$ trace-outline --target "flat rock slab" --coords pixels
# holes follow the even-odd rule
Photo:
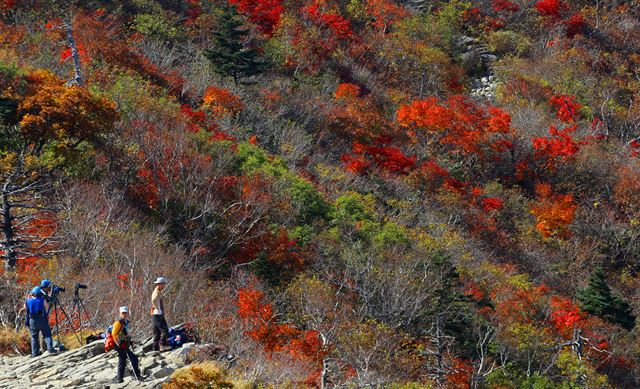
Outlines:
[[[193,344],[184,351],[178,350],[172,352],[144,352],[142,347],[134,350],[140,361],[141,371],[149,377],[143,382],[135,381],[128,372],[122,384],[115,384],[114,380],[116,376],[117,355],[114,351],[104,354],[104,341],[97,341],[81,348],[52,355],[45,353],[39,357],[33,358],[26,356],[6,356],[0,357],[0,389],[9,388],[13,389],[18,388],[50,389],[48,388],[107,389],[130,388],[137,389],[160,388],[164,382],[167,382],[174,371],[183,365],[190,362]]]

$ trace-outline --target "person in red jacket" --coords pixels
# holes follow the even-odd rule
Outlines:
[[[143,381],[144,377],[140,373],[137,356],[131,351],[132,345],[131,338],[128,331],[129,317],[129,311],[128,307],[124,306],[119,308],[119,318],[113,324],[111,332],[116,346],[116,350],[118,353],[118,368],[116,382],[121,383],[123,382],[125,366],[128,358],[131,363],[133,369],[134,377],[139,381]]]

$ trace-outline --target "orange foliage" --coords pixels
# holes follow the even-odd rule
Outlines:
[[[343,100],[347,101],[352,100],[356,98],[360,95],[360,88],[358,85],[347,83],[340,83],[336,89],[334,96],[337,100]]]
[[[338,105],[328,114],[331,121],[331,130],[335,133],[341,136],[364,144],[376,142],[382,138],[392,138],[398,135],[397,129],[393,122],[387,119],[383,107],[376,103],[370,95],[359,97],[362,93],[361,88],[357,85],[346,83],[342,83],[336,89],[334,96]]]
[[[20,128],[26,139],[39,145],[49,140],[90,140],[101,134],[111,131],[118,117],[114,103],[103,98],[93,95],[86,89],[76,86],[67,87],[63,81],[47,71],[38,70],[28,74],[25,78],[28,86],[27,93],[20,102],[18,109],[18,117],[20,117]]]
[[[536,184],[536,191],[538,196],[536,204],[532,208],[531,212],[536,218],[536,229],[546,238],[554,237],[561,238],[568,238],[571,234],[568,227],[573,221],[577,207],[571,194],[553,194],[550,184],[542,183],[544,184]]]
[[[452,366],[450,370],[446,375],[447,383],[446,387],[453,389],[466,389],[470,388],[472,374],[474,370],[471,361],[461,358],[454,358],[452,361]]]
[[[407,10],[402,6],[394,3],[388,0],[365,0],[365,7],[367,12],[372,18],[371,25],[377,30],[382,33],[386,33],[395,22],[409,15]]]
[[[74,34],[78,45],[83,47],[90,58],[103,61],[108,64],[134,71],[144,77],[148,77],[157,84],[168,89],[173,95],[181,95],[184,81],[177,72],[171,69],[160,69],[147,58],[136,50],[132,40],[136,37],[127,37],[115,18],[111,16],[105,15],[101,12],[92,13],[77,12],[73,22]]]
[[[272,304],[267,302],[264,293],[254,288],[243,288],[237,291],[237,313],[244,321],[248,328],[247,335],[263,346],[266,352],[271,354],[277,352],[285,352],[295,359],[306,361],[318,365],[326,353],[319,335],[318,331],[302,331],[289,324],[275,322],[275,315]]]
[[[446,101],[441,103],[435,98],[429,98],[425,100],[415,101],[408,105],[401,106],[397,113],[397,122],[407,130],[408,135],[417,142],[425,138],[423,133],[439,135],[441,144],[452,146],[455,153],[484,155],[484,148],[488,147],[494,151],[501,152],[513,147],[512,139],[511,118],[506,112],[494,107],[486,108],[480,106],[462,96],[452,96]]]
[[[244,109],[244,105],[238,96],[235,95],[226,89],[211,86],[206,89],[203,98],[203,107],[210,110],[212,113],[214,118],[217,119],[227,116],[236,116]]]

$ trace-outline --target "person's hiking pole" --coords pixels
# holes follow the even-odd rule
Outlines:
[[[134,376],[137,381],[141,381],[141,379],[136,372],[136,370],[133,365],[133,363],[130,358],[128,354],[126,359],[127,359],[131,367],[132,375]],[[131,353],[135,352],[134,351],[134,346],[133,341],[129,341],[130,345]]]

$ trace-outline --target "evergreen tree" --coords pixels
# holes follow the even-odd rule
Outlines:
[[[614,296],[609,286],[606,281],[606,277],[602,267],[598,267],[590,277],[587,287],[578,293],[578,299],[580,303],[580,308],[585,311],[601,317],[611,322],[619,324],[624,328],[629,330],[635,326],[635,318],[632,314],[629,304],[619,296]]]
[[[214,66],[214,70],[219,74],[223,76],[232,76],[236,85],[239,79],[252,76],[260,73],[266,69],[267,65],[260,57],[255,48],[246,47],[245,43],[247,39],[249,31],[244,25],[244,22],[234,6],[226,5],[223,10],[218,22],[218,30],[213,33],[214,48],[205,51],[205,55],[211,62]]]

